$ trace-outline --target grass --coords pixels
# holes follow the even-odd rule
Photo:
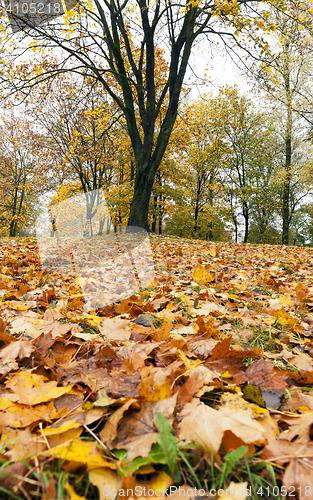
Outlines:
[[[220,489],[231,498],[229,488],[231,482],[236,483],[247,483],[247,500],[258,500],[261,498],[265,500],[284,500],[285,496],[280,495],[282,484],[280,479],[281,473],[281,469],[261,460],[256,452],[251,456],[245,456],[248,450],[247,446],[242,446],[236,450],[222,455],[220,464],[216,463],[212,454],[210,454],[210,465],[204,457],[204,451],[201,457],[198,453],[189,453],[189,467],[182,463],[180,466],[182,475],[186,480],[188,485],[194,488],[201,489],[196,485],[190,472],[191,467],[193,472],[196,472],[202,488],[213,495],[215,490],[216,494]],[[198,445],[197,452],[199,451],[200,446]]]
[[[253,336],[254,337],[249,340],[249,344],[252,346],[258,347],[264,351],[277,351],[281,350],[281,347],[276,344],[275,341],[272,336],[272,331],[270,327],[268,331],[264,331],[262,327],[256,327],[258,328],[254,328],[254,332]]]
[[[257,500],[261,498],[267,500],[284,500],[281,495],[269,495],[276,486],[278,493],[281,489],[281,482],[279,478],[281,470],[273,465],[259,460],[257,453],[250,457],[244,457],[248,447],[243,446],[236,450],[223,455],[220,464],[216,463],[211,453],[210,464],[204,457],[204,453],[199,454],[199,446],[186,450],[176,447],[177,452],[174,461],[178,468],[179,474],[184,481],[173,482],[172,489],[184,483],[194,489],[208,491],[229,490],[230,482],[239,483],[248,482],[247,488],[249,492],[248,500]],[[56,459],[43,462],[37,467],[26,464],[28,469],[27,476],[21,477],[16,474],[10,474],[11,479],[15,480],[16,484],[11,492],[4,486],[0,486],[0,494],[1,500],[34,500],[45,495],[50,498],[48,493],[54,492],[53,500],[63,500],[71,498],[66,488],[66,484],[72,485],[76,494],[87,499],[97,500],[99,496],[98,489],[90,483],[88,476],[81,471],[77,473],[66,473],[61,469],[62,461]],[[4,475],[3,468],[11,465],[11,462],[3,461],[0,470],[0,481],[2,484]],[[157,468],[170,473],[168,465]],[[149,481],[149,474],[145,477]]]

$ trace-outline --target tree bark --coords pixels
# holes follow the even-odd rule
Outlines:
[[[128,222],[128,226],[134,226],[141,227],[149,231],[148,217],[149,207],[150,198],[154,182],[154,172],[149,171],[149,167],[146,167],[145,170],[141,171],[140,175],[136,175],[135,182],[134,190],[134,194],[131,206],[129,219]]]
[[[244,243],[247,243],[248,239],[249,229],[249,210],[248,206],[246,202],[244,202],[243,205],[243,214],[245,222],[245,228],[244,239]]]
[[[285,175],[283,188],[282,205],[282,217],[283,221],[282,236],[282,245],[288,245],[289,243],[290,211],[290,192],[291,174],[292,146],[292,93],[290,85],[290,80],[291,76],[290,71],[290,58],[289,41],[287,40],[285,44],[285,56],[283,73],[286,96],[287,120],[286,125],[285,148]]]

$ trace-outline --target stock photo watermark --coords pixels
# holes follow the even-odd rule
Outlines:
[[[106,497],[118,496],[127,498],[132,497],[134,498],[139,497],[154,497],[169,496],[176,494],[181,497],[190,498],[212,496],[216,495],[222,497],[234,498],[238,493],[235,488],[219,489],[211,489],[209,492],[202,489],[171,486],[167,488],[164,487],[155,489],[141,486],[137,486],[133,489],[112,489],[107,486],[103,488],[103,496]],[[239,489],[242,496],[247,495],[245,496],[251,495],[251,487],[247,487],[244,485]]]
[[[176,486],[165,487],[154,489],[137,485],[134,489],[111,489],[109,486],[103,487],[103,496],[111,498],[115,496],[127,498],[146,497],[166,497],[175,494],[186,499],[200,497],[208,497],[239,498],[245,498],[252,495],[252,489],[254,489],[257,495],[261,497],[264,496],[273,498],[287,495],[292,498],[298,498],[298,494],[302,498],[306,497],[311,499],[311,486],[302,486],[297,487],[291,486],[288,488],[284,486],[271,486],[264,487],[255,485],[255,487],[247,486],[247,483],[242,483],[239,487],[233,488],[231,483],[227,489],[215,489],[213,488],[208,491],[201,489]]]
[[[50,272],[57,272],[74,273],[85,300],[84,310],[88,311],[101,308],[137,293],[143,288],[148,288],[155,278],[154,259],[147,231],[138,227],[114,226],[112,222],[104,195],[100,190],[95,190],[77,195],[63,201],[51,207],[50,213],[38,219],[36,225],[36,235],[40,258],[43,268]]]
[[[34,28],[46,23],[53,19],[63,15],[66,12],[72,10],[75,6],[77,2],[76,0],[63,0],[64,4],[59,0],[2,0],[2,4],[8,17],[12,30],[14,34],[20,31],[22,31],[28,28]]]

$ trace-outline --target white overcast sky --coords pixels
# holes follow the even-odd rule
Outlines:
[[[189,67],[185,81],[186,85],[189,86],[188,84],[195,81],[197,76],[199,84],[192,83],[191,98],[197,98],[203,94],[212,92],[216,95],[220,86],[237,84],[243,92],[249,92],[249,87],[245,78],[231,58],[222,52],[213,51],[202,49],[203,50],[197,49],[192,52],[190,59]],[[204,76],[206,72],[207,78],[205,83],[201,83],[200,79]]]

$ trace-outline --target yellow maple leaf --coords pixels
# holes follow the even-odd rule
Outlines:
[[[50,456],[73,462],[84,464],[88,464],[88,469],[106,467],[114,470],[116,467],[113,462],[106,460],[100,449],[97,446],[94,441],[84,441],[78,438],[76,438],[66,446],[63,445],[51,448],[43,453],[44,456]]]
[[[273,315],[281,325],[290,326],[294,327],[299,324],[299,320],[288,313],[287,313],[283,307],[282,306],[279,310],[275,311]]]
[[[291,306],[294,305],[294,301],[291,295],[280,295],[279,297],[279,301],[284,304]]]
[[[207,283],[209,283],[215,280],[215,275],[212,271],[211,267],[208,265],[204,266],[199,263],[198,263],[193,272],[193,280],[201,285],[203,285]]]

